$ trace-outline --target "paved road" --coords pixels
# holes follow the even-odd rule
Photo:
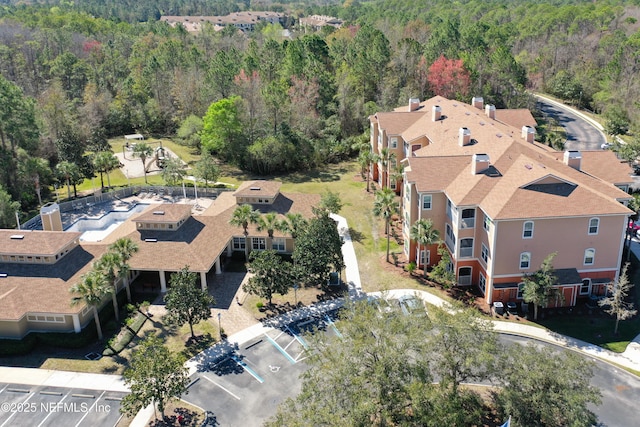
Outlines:
[[[571,150],[597,150],[601,149],[601,145],[606,142],[606,138],[603,133],[588,122],[572,112],[570,108],[563,108],[556,104],[552,104],[541,98],[537,97],[537,106],[544,114],[552,117],[558,120],[559,124],[564,127],[567,137],[565,148]]]
[[[638,425],[636,404],[640,399],[640,379],[619,368],[596,359],[591,358],[595,363],[591,384],[600,389],[602,393],[602,403],[598,406],[590,406],[591,410],[598,416],[599,422],[598,426],[627,426]],[[501,334],[500,338],[502,342],[525,344],[534,340],[526,338]],[[536,341],[536,345],[547,348],[551,351],[570,351],[550,344]],[[581,357],[588,358],[585,354],[580,354]]]

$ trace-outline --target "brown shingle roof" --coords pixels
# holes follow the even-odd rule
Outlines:
[[[582,157],[582,168],[585,172],[598,177],[615,184],[633,184],[633,180],[631,176],[632,170],[628,163],[617,158],[615,152],[608,150],[600,150],[598,151],[581,151]]]
[[[279,192],[282,183],[277,181],[256,180],[243,183],[234,194],[235,197],[275,197]]]
[[[187,204],[160,204],[158,205],[154,205],[154,207],[146,210],[135,218],[136,222],[152,223],[156,222],[161,223],[172,222],[176,222],[190,215],[191,213],[191,205]]]
[[[49,255],[53,256],[58,253],[65,247],[73,241],[78,239],[82,233],[76,232],[46,231],[12,230],[0,229],[0,255]],[[11,236],[24,236],[20,239],[12,239]]]
[[[90,270],[92,262],[99,258],[106,250],[105,246],[92,245],[87,247],[79,246],[53,265],[13,263],[0,263],[0,271],[7,273],[7,277],[0,279],[0,319],[7,320],[18,320],[23,317],[26,312],[72,314],[77,313],[83,309],[83,304],[72,307],[70,304],[72,295],[69,291],[70,287],[79,281],[81,276]]]
[[[517,129],[522,129],[523,126],[536,127],[537,123],[535,119],[531,113],[528,109],[497,109],[495,113],[495,117],[497,121],[504,123]]]
[[[407,179],[416,183],[418,191],[445,191],[454,204],[461,206],[479,206],[494,219],[583,215],[627,214],[631,212],[615,199],[629,198],[627,194],[615,187],[607,179],[613,176],[590,166],[590,154],[584,171],[578,171],[564,164],[562,160],[563,153],[559,153],[535,143],[528,143],[521,138],[520,130],[488,118],[482,111],[458,102],[435,97],[420,104],[425,112],[423,118],[414,120],[415,113],[410,113],[412,124],[402,134],[411,133],[412,138],[419,133],[426,135],[432,143],[413,153],[417,156],[408,159]],[[549,187],[539,187],[534,191],[527,185],[549,176],[554,180],[560,182],[566,181],[576,186],[576,190],[566,193],[547,191]],[[471,174],[472,155],[478,153],[488,154],[493,168],[491,174]],[[458,130],[461,126],[470,129],[472,144],[459,146]],[[431,120],[430,113],[432,105],[440,105],[444,119],[437,122]]]

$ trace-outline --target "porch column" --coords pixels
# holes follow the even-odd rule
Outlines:
[[[81,331],[81,327],[78,314],[73,314],[72,317],[74,328],[74,332],[76,333],[80,333]]]
[[[218,274],[222,274],[221,267],[220,257],[219,255],[216,259],[215,264],[215,273]]]
[[[226,250],[227,248],[227,256],[232,256],[233,239],[231,239],[227,245]]]
[[[208,291],[208,287],[207,283],[206,272],[200,272],[201,284],[202,291]]]
[[[160,270],[159,273],[160,277],[161,291],[162,293],[166,293],[167,290],[166,285],[165,271],[164,270]]]

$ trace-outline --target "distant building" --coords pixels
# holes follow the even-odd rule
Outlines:
[[[306,28],[310,28],[316,31],[322,30],[321,29],[326,26],[330,26],[336,28],[340,28],[343,22],[339,19],[334,17],[322,15],[313,15],[306,17],[299,19],[299,23],[300,27]]]
[[[240,12],[234,13],[224,16],[161,16],[160,21],[166,22],[173,27],[179,24],[183,25],[188,32],[198,32],[202,30],[202,26],[206,23],[212,24],[216,30],[220,30],[228,26],[234,26],[244,32],[250,32],[254,30],[255,26],[260,23],[265,22],[272,24],[282,24],[284,19],[284,15],[276,12]]]

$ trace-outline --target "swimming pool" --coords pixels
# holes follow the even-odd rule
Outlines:
[[[77,221],[64,231],[74,231],[83,233],[80,237],[80,241],[99,242],[107,236],[116,228],[134,214],[141,212],[147,208],[150,204],[143,204],[139,203],[128,210],[118,210],[110,211],[98,218],[84,218]]]

